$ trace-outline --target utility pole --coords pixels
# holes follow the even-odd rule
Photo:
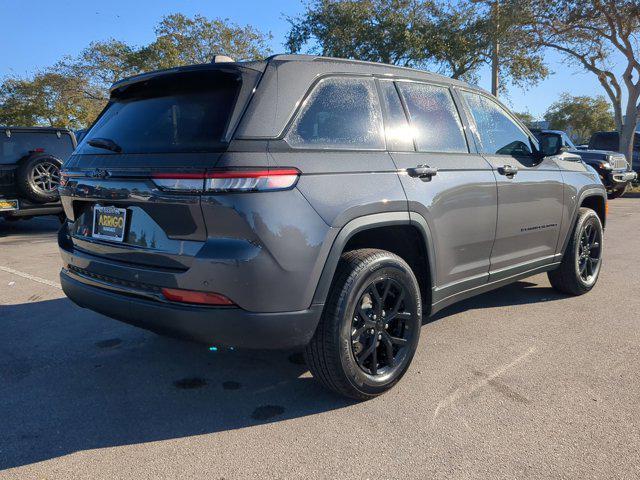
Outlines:
[[[491,92],[494,96],[498,97],[499,81],[499,52],[500,48],[499,39],[499,33],[500,11],[499,0],[494,0],[492,7],[494,29],[492,49],[491,60]]]

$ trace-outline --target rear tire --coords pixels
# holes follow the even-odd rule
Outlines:
[[[556,270],[548,272],[548,277],[552,286],[558,291],[572,295],[581,295],[591,290],[597,281],[600,272],[602,261],[603,231],[601,222],[596,212],[588,208],[580,208],[577,221],[560,265]]]
[[[61,162],[55,157],[48,155],[34,155],[25,159],[21,164],[17,172],[17,186],[26,198],[37,203],[48,203],[57,201],[59,197],[57,188],[60,182],[60,174]]]
[[[390,389],[398,382],[408,369],[418,344],[422,317],[422,310],[419,285],[409,265],[401,258],[387,251],[372,249],[362,249],[346,252],[341,258],[323,315],[312,339],[304,351],[305,360],[313,376],[326,387],[344,396],[359,400],[366,400],[379,395]]]

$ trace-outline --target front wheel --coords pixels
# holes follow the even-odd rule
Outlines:
[[[345,253],[340,261],[325,310],[313,338],[305,350],[305,359],[314,377],[327,387],[347,397],[364,400],[380,395],[394,386],[408,369],[416,350],[420,333],[422,310],[419,285],[413,272],[406,262],[396,255],[382,250],[362,249]]]
[[[577,221],[560,265],[556,270],[548,272],[548,277],[552,285],[556,290],[573,295],[581,295],[591,290],[597,281],[601,269],[603,246],[603,228],[599,217],[593,210],[586,208],[580,208]]]

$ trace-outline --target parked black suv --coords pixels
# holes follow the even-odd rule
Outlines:
[[[73,133],[65,129],[38,127],[0,127],[0,216],[9,219],[28,218],[39,215],[61,215],[63,211],[60,203],[57,189],[60,181],[60,170],[62,163],[71,155],[77,144]]]
[[[569,152],[580,156],[585,163],[593,167],[598,173],[610,199],[614,199],[623,195],[631,183],[636,180],[637,174],[631,168],[624,155],[612,150],[580,149],[573,144],[566,132],[557,130],[551,130],[531,129],[532,133],[540,140],[546,135],[550,134],[554,134],[558,135],[563,147]]]
[[[617,130],[612,132],[596,132],[592,134],[589,143],[589,149],[619,151],[619,143],[620,139]],[[640,176],[640,134],[636,133],[634,140],[632,169]]]
[[[576,296],[593,288],[600,270],[607,195],[596,173],[573,155],[562,152],[553,134],[541,143],[503,106],[485,92],[443,76],[393,66],[318,57],[284,55],[257,62],[198,65],[145,74],[119,82],[112,86],[109,104],[64,166],[61,196],[68,219],[58,239],[64,264],[60,279],[65,293],[77,304],[137,326],[216,345],[252,348],[305,348],[305,357],[312,374],[329,388],[358,399],[370,398],[392,387],[406,371],[417,347],[423,318],[455,302],[540,272],[548,272],[553,287]]]

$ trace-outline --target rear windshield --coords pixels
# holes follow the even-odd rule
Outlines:
[[[199,72],[184,74],[172,75],[129,86],[123,92],[113,95],[108,106],[95,124],[86,135],[78,149],[79,154],[101,154],[120,153],[127,154],[150,153],[181,153],[218,151],[223,147],[226,130],[241,87],[241,75],[218,72]],[[88,143],[97,139],[105,139],[119,151],[93,147]]]
[[[57,158],[64,162],[70,156],[74,149],[72,137],[65,132],[23,132],[12,130],[0,131],[0,164],[7,164],[15,163],[32,152],[41,151]]]

